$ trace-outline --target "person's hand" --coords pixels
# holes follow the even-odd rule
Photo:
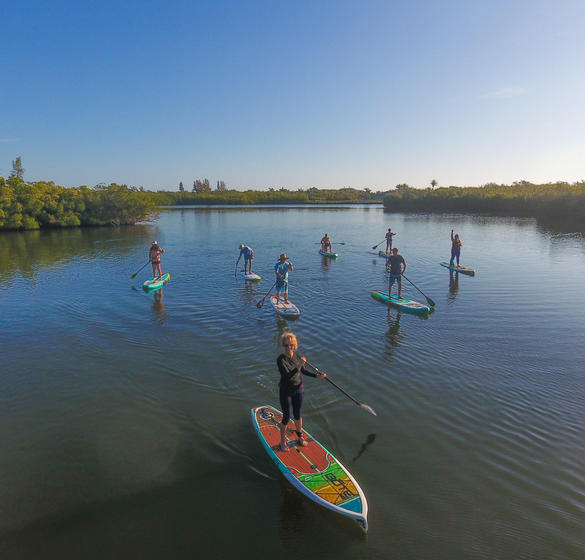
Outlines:
[[[303,367],[306,362],[306,358],[303,356],[300,357],[300,358],[303,363]]]
[[[319,377],[324,378],[328,377],[326,376],[328,375],[324,372],[319,371],[318,373]]]

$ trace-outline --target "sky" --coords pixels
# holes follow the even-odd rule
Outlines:
[[[581,0],[411,0],[325,0],[95,1],[21,1],[0,3],[0,176],[9,176],[14,158],[21,156],[26,181],[50,180],[67,187],[113,182],[153,189],[177,189],[180,180],[189,189],[195,179],[223,180],[230,189],[365,187],[385,191],[401,183],[424,188],[434,179],[440,185],[477,186],[487,183],[576,181],[585,180],[585,2]]]

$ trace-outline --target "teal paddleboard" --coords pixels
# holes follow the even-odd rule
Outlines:
[[[319,250],[319,254],[320,254],[325,257],[332,258],[337,258],[339,255],[336,253],[330,253]]]
[[[451,266],[449,263],[445,262],[441,262],[440,265],[453,271],[468,275],[475,275],[475,270],[473,269],[461,266]]]
[[[170,273],[164,273],[162,278],[155,281],[153,278],[144,282],[143,287],[145,290],[150,291],[154,290],[159,289],[170,279]]]
[[[372,297],[402,310],[414,313],[428,313],[432,310],[430,307],[419,302],[407,298],[389,297],[387,293],[376,291],[371,292]]]

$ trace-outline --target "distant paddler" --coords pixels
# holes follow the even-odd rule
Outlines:
[[[280,254],[279,260],[274,267],[276,278],[276,304],[278,305],[282,291],[284,298],[284,303],[288,303],[288,272],[294,270],[293,264],[288,259],[286,253]]]
[[[456,268],[460,267],[459,260],[460,262],[460,253],[462,242],[460,239],[459,234],[453,234],[453,228],[451,231],[451,240],[452,244],[451,249],[451,253],[450,266],[452,267],[454,266],[454,262],[455,258],[457,262]]]
[[[241,243],[239,247],[240,251],[239,257],[236,262],[236,268],[242,256],[244,256],[244,274],[252,274],[252,268],[254,257],[254,252],[252,248]]]
[[[160,254],[164,254],[165,251],[159,246],[157,241],[153,241],[150,248],[149,253],[149,260],[152,266],[153,274],[153,281],[162,279],[161,258]]]
[[[392,245],[393,241],[392,238],[397,234],[394,232],[392,232],[391,228],[388,228],[388,230],[385,236],[386,242],[386,253],[388,253],[392,251]]]
[[[304,447],[308,444],[304,438],[301,412],[304,390],[301,373],[312,377],[326,378],[328,374],[318,371],[312,372],[305,369],[306,357],[295,354],[295,351],[298,347],[298,341],[295,335],[289,332],[282,335],[280,340],[284,351],[277,357],[277,364],[280,375],[279,392],[281,406],[283,415],[280,427],[281,438],[280,451],[286,452],[290,451],[286,442],[286,429],[292,412],[299,445]]]
[[[325,233],[323,238],[321,240],[322,253],[332,253],[332,243],[328,233]]]
[[[407,271],[407,264],[403,256],[398,254],[398,248],[393,248],[392,254],[387,261],[387,267],[389,267],[389,298],[392,298],[392,289],[395,282],[398,284],[398,298],[401,299],[402,281],[402,275]]]

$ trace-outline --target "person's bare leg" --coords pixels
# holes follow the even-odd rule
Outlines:
[[[286,442],[286,425],[285,425],[281,423],[279,425],[281,437],[280,449],[284,452],[288,452],[290,450],[289,449]]]
[[[304,447],[308,445],[305,439],[304,438],[302,428],[302,417],[297,420],[295,419],[294,421],[297,432],[298,442],[299,445]]]

